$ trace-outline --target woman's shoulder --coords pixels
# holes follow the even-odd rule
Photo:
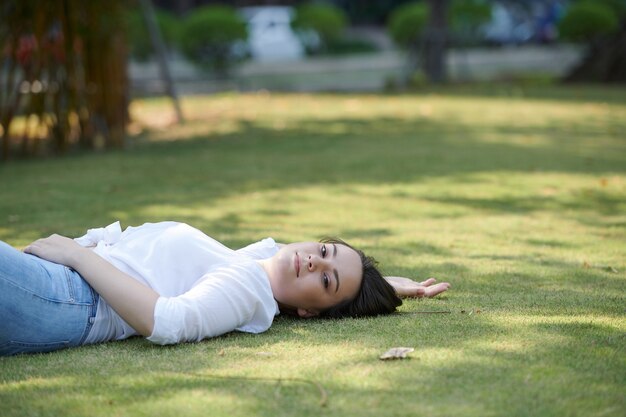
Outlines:
[[[158,222],[147,222],[137,226],[128,226],[124,231],[124,235],[137,234],[161,234],[165,235],[184,234],[204,234],[198,229],[186,223],[175,221],[162,221]]]
[[[279,249],[279,245],[275,242],[273,238],[269,237],[250,244],[244,247],[237,250],[236,251],[239,255],[243,255],[256,260],[266,259],[272,257],[277,253]]]

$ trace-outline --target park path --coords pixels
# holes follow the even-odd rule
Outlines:
[[[212,79],[179,56],[170,60],[171,69],[179,94],[207,93],[230,90],[252,91],[262,89],[305,92],[324,91],[381,91],[390,80],[401,76],[405,63],[405,53],[395,50],[386,50],[381,52],[337,57],[312,58],[290,62],[244,62],[236,70],[231,81],[221,81]],[[581,58],[582,48],[570,45],[550,45],[471,49],[464,51],[450,50],[447,57],[450,80],[476,80],[485,81],[532,75],[561,76],[566,72]],[[139,95],[159,94],[163,89],[156,64],[152,63],[139,64],[134,62],[128,67],[134,94]]]

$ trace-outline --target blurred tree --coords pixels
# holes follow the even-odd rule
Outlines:
[[[624,82],[626,78],[626,0],[584,0],[575,3],[569,8],[559,25],[560,36],[564,39],[587,43],[587,51],[582,61],[564,79],[571,82],[581,81]]]
[[[481,25],[488,23],[491,18],[491,4],[484,0],[453,0],[450,9],[450,25],[453,35],[453,39],[458,43],[464,45],[477,41],[480,37],[480,31]]]
[[[399,45],[407,49],[407,62],[403,81],[404,85],[408,84],[416,71],[418,70],[422,38],[423,33],[428,17],[428,10],[426,4],[419,2],[414,2],[399,7],[391,13],[388,23],[388,29],[393,40]]]
[[[389,20],[391,12],[398,7],[411,1],[412,0],[362,0],[358,1],[350,0],[333,0],[333,3],[344,10],[348,16],[349,20],[354,24],[361,25],[375,25],[384,24]]]
[[[133,58],[141,62],[147,61],[154,53],[149,34],[146,26],[144,13],[140,7],[132,7],[126,14],[126,27],[128,28],[127,35],[130,48],[130,52]],[[183,21],[165,10],[156,9],[155,12],[156,21],[164,42],[168,49],[172,49],[176,47],[179,41]]]
[[[0,122],[2,158],[7,160],[11,147],[11,127],[17,114],[23,117],[21,144],[23,153],[37,153],[43,139],[49,139],[55,152],[65,152],[71,145],[79,144],[84,148],[92,148],[101,144],[107,147],[122,147],[127,122],[128,86],[126,71],[126,44],[124,36],[123,15],[126,2],[119,0],[104,2],[84,2],[80,0],[67,0],[48,2],[33,0],[3,2],[0,6],[0,46],[2,50],[2,63],[0,75]]]
[[[247,32],[246,25],[233,8],[228,6],[205,6],[196,9],[185,19],[181,33],[180,44],[182,51],[189,59],[203,67],[214,71],[218,77],[228,77],[234,59],[231,47],[237,41],[247,40]]]
[[[452,43],[463,50],[470,46],[480,42],[481,35],[480,30],[481,26],[490,21],[491,17],[491,5],[484,0],[453,0],[450,10],[450,22]],[[463,61],[461,78],[471,79],[469,65],[467,58],[467,54],[462,54]]]
[[[438,83],[446,82],[447,74],[445,59],[448,40],[448,24],[449,0],[425,0],[429,7],[428,20],[424,37],[423,53],[424,59],[424,69],[427,76],[431,82]]]
[[[313,52],[329,48],[334,42],[338,42],[348,22],[346,15],[341,9],[329,3],[306,3],[296,8],[296,14],[292,24],[293,28],[300,33],[309,52]],[[319,45],[312,45],[307,41],[307,32],[312,31],[319,37]]]
[[[151,46],[155,53],[163,82],[164,82],[166,90],[172,101],[174,108],[177,122],[183,122],[184,120],[173,80],[168,63],[166,48],[160,28],[159,29],[157,14],[152,4],[151,0],[139,0],[147,31],[149,34]],[[178,22],[172,17],[167,19],[172,26],[170,30],[176,30],[176,35],[171,35],[177,38],[178,26]]]
[[[388,27],[392,37],[398,44],[407,48],[408,52],[408,62],[405,83],[409,80],[420,62],[423,70],[430,81],[436,83],[445,82],[446,78],[445,55],[448,38],[447,24],[449,0],[428,0],[424,2],[415,2],[402,5],[393,11],[388,22]]]
[[[235,7],[239,6],[236,1],[228,0],[158,0],[154,0],[154,4],[157,8],[168,11],[180,17],[184,17],[195,8],[206,6],[210,4],[226,4]]]

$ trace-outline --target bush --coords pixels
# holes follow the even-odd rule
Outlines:
[[[326,52],[330,55],[338,55],[358,53],[368,53],[377,51],[378,49],[376,45],[368,40],[360,39],[340,38],[340,39],[333,41],[328,44]]]
[[[296,14],[291,26],[299,32],[313,31],[317,33],[323,45],[327,46],[331,43],[338,42],[347,24],[348,20],[346,16],[342,10],[330,4],[306,4],[296,8]]]
[[[127,34],[130,45],[131,55],[136,59],[140,61],[146,61],[154,52],[145,20],[138,8],[128,12],[126,18]],[[182,22],[178,18],[171,14],[162,10],[156,10],[156,20],[165,44],[171,49],[177,45],[182,27]]]
[[[562,38],[577,41],[587,41],[597,36],[610,33],[616,31],[619,25],[619,20],[613,9],[609,6],[600,2],[583,1],[572,5],[569,9],[559,24],[559,33]]]
[[[604,5],[608,7],[612,10],[617,14],[619,18],[624,18],[626,15],[626,0],[597,0],[593,3],[599,3]]]
[[[450,25],[453,32],[460,41],[466,44],[477,38],[480,26],[490,21],[491,17],[491,5],[482,0],[454,0],[450,9]]]
[[[428,19],[428,6],[423,2],[417,3],[408,3],[397,8],[392,12],[388,21],[388,29],[391,36],[395,42],[399,45],[407,47],[416,42],[420,37]]]
[[[202,66],[213,70],[219,75],[227,75],[228,71],[234,62],[234,57],[231,51],[233,44],[238,41],[244,41],[248,38],[246,26],[233,8],[226,6],[205,6],[194,10],[184,22],[180,38],[181,51],[192,61]]]

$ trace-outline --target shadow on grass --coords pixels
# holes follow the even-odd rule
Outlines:
[[[528,325],[517,337],[510,334],[489,334],[482,340],[491,341],[490,346],[477,346],[470,342],[459,345],[463,359],[429,366],[428,362],[421,364],[422,371],[427,377],[406,372],[399,372],[387,383],[405,391],[405,398],[417,389],[423,399],[418,406],[413,407],[413,412],[418,412],[426,406],[446,410],[439,415],[507,415],[526,416],[549,415],[619,415],[623,408],[622,388],[625,381],[622,367],[619,366],[625,340],[623,333],[614,328],[595,324],[579,322],[572,323],[557,320],[553,323]],[[456,383],[460,380],[467,381],[461,390]],[[377,393],[372,391],[361,395],[366,398]],[[445,388],[457,386],[451,390]]]
[[[472,287],[459,285],[456,299],[407,301],[402,314],[373,318],[338,320],[306,320],[279,316],[269,332],[255,336],[234,333],[199,343],[165,347],[155,346],[142,339],[84,347],[70,351],[27,357],[1,358],[3,384],[23,381],[18,395],[5,390],[2,401],[18,410],[52,410],[51,414],[64,409],[67,416],[79,415],[89,408],[78,408],[67,394],[74,392],[93,397],[93,407],[122,413],[137,409],[150,410],[155,401],[167,409],[177,407],[177,398],[192,399],[199,395],[204,398],[186,406],[210,410],[220,407],[218,398],[232,398],[229,406],[270,415],[289,415],[283,408],[292,407],[312,415],[319,413],[318,396],[315,388],[287,383],[278,388],[276,381],[226,381],[197,377],[190,374],[243,375],[310,378],[321,383],[330,393],[328,412],[334,415],[375,415],[385,409],[394,409],[393,402],[403,402],[400,415],[433,409],[432,415],[499,415],[502,408],[516,415],[563,415],[572,413],[571,402],[579,401],[576,412],[612,407],[619,403],[624,376],[617,365],[625,336],[615,328],[593,323],[594,313],[604,317],[623,317],[623,281],[595,271],[584,271],[567,279],[567,287],[542,289],[540,278],[513,272],[471,278]],[[328,381],[348,370],[366,368],[376,376],[376,390],[355,382],[343,384]],[[414,346],[417,350],[410,362],[382,363],[374,356],[391,346]],[[320,358],[312,362],[305,359],[296,369],[280,366],[287,360],[284,349],[290,355],[301,350]],[[535,314],[547,323],[506,325],[499,317],[531,317]],[[422,357],[429,352],[450,352],[453,360],[431,364]],[[328,348],[343,347],[352,352],[348,358],[324,353]],[[426,310],[449,310],[450,314],[424,315],[411,313]],[[590,281],[603,282],[603,291],[590,291],[587,287]],[[422,399],[418,406],[409,401],[418,392]],[[483,309],[481,314],[468,315],[461,310]],[[257,356],[258,351],[269,352],[270,356]],[[426,265],[425,270],[437,270],[435,265]],[[94,382],[93,369],[101,370]],[[113,355],[116,364],[109,366]],[[457,382],[466,381],[462,389]],[[30,398],[26,405],[21,398]]]
[[[295,190],[315,186],[344,184],[345,193],[356,192],[349,185],[408,184],[431,178],[449,178],[461,181],[469,175],[508,172],[586,174],[625,173],[624,148],[617,142],[597,149],[592,146],[594,130],[587,127],[572,133],[572,127],[562,124],[549,127],[510,128],[506,127],[479,127],[458,121],[453,114],[443,122],[420,118],[413,119],[386,117],[367,120],[341,117],[329,120],[304,120],[279,130],[248,120],[240,121],[236,130],[232,133],[194,137],[173,143],[154,143],[124,151],[39,162],[25,162],[0,170],[0,175],[9,179],[4,186],[13,200],[0,205],[0,211],[13,216],[15,207],[26,206],[32,209],[31,216],[36,217],[38,210],[65,210],[70,202],[90,205],[90,219],[79,219],[79,223],[108,221],[111,212],[124,212],[131,218],[142,218],[141,210],[148,205],[163,205],[177,207],[212,205],[222,197],[265,190]],[[586,210],[603,215],[620,214],[626,204],[625,198],[600,190],[584,190],[567,198],[547,197],[518,197],[472,198],[456,196],[424,197],[429,201],[481,210],[519,214],[542,210]],[[210,232],[237,228],[240,220],[235,214],[225,214],[223,218],[212,222],[191,216],[181,219]],[[544,138],[542,144],[524,145],[507,140],[510,135],[538,135]],[[21,190],[30,188],[41,190],[37,197],[46,204],[35,206]],[[290,211],[280,209],[281,199],[277,196],[275,210],[265,211],[266,216],[288,216]],[[501,139],[497,142],[484,141],[484,135],[495,130]],[[9,227],[5,239],[24,230],[18,224]],[[11,177],[14,167],[26,175],[26,179]],[[354,236],[365,233],[346,230]],[[407,199],[416,198],[401,191]]]
[[[446,204],[463,206],[473,209],[485,211],[518,214],[524,214],[539,211],[557,211],[568,210],[573,211],[586,210],[595,212],[602,215],[617,215],[623,213],[626,205],[626,198],[599,190],[587,190],[577,196],[572,196],[564,198],[536,197],[521,197],[487,198],[448,197],[428,198],[425,200]]]
[[[250,378],[215,374],[200,370],[182,371],[171,370],[163,371],[158,370],[133,372],[132,368],[124,372],[113,372],[95,379],[86,372],[73,373],[59,372],[57,376],[41,377],[39,384],[24,384],[20,389],[30,400],[25,403],[12,394],[3,395],[3,402],[0,407],[5,417],[18,416],[26,414],[75,416],[144,415],[233,415],[239,416],[256,415],[293,415],[289,410],[296,408],[300,411],[312,415],[320,410],[320,395],[315,385],[278,378]],[[94,369],[107,368],[105,363],[93,363]],[[81,400],[77,400],[74,395],[80,396]]]
[[[525,82],[521,80],[517,82],[494,82],[484,83],[454,84],[447,86],[432,88],[425,88],[419,92],[423,94],[440,94],[452,97],[477,98],[500,98],[504,100],[534,100],[579,103],[626,103],[626,86],[605,86],[577,84],[564,84],[560,85],[552,82],[544,84],[531,81]]]
[[[174,398],[178,393],[218,393],[228,398],[244,394],[245,407],[280,416],[281,407],[261,404],[263,398],[274,394],[274,383],[260,383],[258,392],[237,382],[227,383],[195,380],[179,374],[204,370],[229,372],[234,362],[220,358],[219,349],[259,348],[267,350],[285,343],[321,348],[345,345],[377,351],[391,344],[415,346],[419,349],[468,349],[465,359],[435,368],[414,360],[411,372],[393,371],[388,390],[336,386],[337,391],[358,401],[378,400],[378,406],[362,410],[364,415],[379,413],[389,403],[415,398],[406,408],[407,416],[419,410],[449,410],[446,415],[462,415],[466,411],[487,415],[500,414],[509,396],[516,399],[508,415],[571,415],[564,402],[579,393],[596,395],[600,402],[584,402],[583,409],[613,401],[615,385],[609,386],[611,398],[605,401],[594,370],[605,372],[607,382],[624,387],[623,372],[613,355],[624,343],[623,336],[608,328],[578,324],[538,325],[527,332],[547,336],[548,341],[517,352],[476,347],[475,343],[510,338],[517,328],[493,324],[489,315],[516,312],[554,317],[562,315],[623,317],[624,277],[549,258],[523,254],[519,256],[481,255],[475,258],[511,262],[542,268],[543,276],[517,272],[515,268],[478,276],[463,264],[447,261],[402,270],[416,275],[455,276],[455,299],[405,303],[408,314],[419,309],[450,309],[451,315],[427,316],[399,314],[394,317],[338,321],[278,319],[270,332],[256,336],[232,334],[197,344],[163,348],[138,339],[55,354],[0,359],[3,383],[42,379],[52,384],[25,384],[13,393],[1,392],[3,405],[25,406],[23,398],[34,401],[32,408],[66,415],[74,403],[63,399],[68,390],[91,392],[90,385],[97,384],[99,408],[115,407],[107,400],[121,398],[122,406],[146,406],[151,398]],[[597,175],[626,173],[624,146],[615,136],[608,146],[598,147],[593,143],[598,131],[582,122],[556,123],[540,127],[470,126],[451,115],[444,122],[420,118],[386,117],[367,120],[343,117],[320,121],[313,118],[277,130],[252,121],[240,121],[233,133],[192,137],[179,142],[139,145],[127,151],[15,164],[0,168],[2,194],[12,198],[0,199],[0,215],[7,216],[17,210],[22,217],[86,208],[85,214],[64,221],[78,231],[109,221],[114,212],[126,213],[131,221],[143,221],[143,208],[153,205],[180,208],[213,204],[226,196],[269,190],[295,190],[327,185],[341,185],[343,191],[378,198],[377,194],[354,189],[353,185],[414,184],[437,177],[468,185],[479,181],[470,174],[499,175],[503,172]],[[598,189],[562,197],[505,197],[421,196],[409,190],[394,191],[392,197],[428,201],[486,212],[524,214],[545,210],[561,216],[564,210],[584,225],[600,228],[624,228],[624,221],[604,218],[623,213],[625,198]],[[180,219],[209,232],[218,234],[234,232],[242,228],[242,215],[224,206],[223,214],[213,220],[187,213]],[[350,359],[332,358],[320,364],[302,366],[302,372],[315,378],[378,359],[362,356]],[[365,226],[338,230],[341,237],[371,240],[390,236],[391,229]],[[407,257],[417,252],[444,257],[454,254],[447,248],[418,242],[392,249]],[[3,224],[4,236],[13,239],[33,227],[42,235],[40,223]],[[274,208],[258,211],[261,215],[276,219],[297,214],[281,207],[286,202],[277,194]],[[569,247],[557,239],[533,239],[531,246]],[[541,144],[519,143],[519,136],[542,136]],[[263,363],[240,354],[239,359],[263,370]],[[482,308],[486,313],[469,317],[460,310]],[[592,367],[606,352],[606,366]],[[485,135],[497,135],[498,141],[485,141]],[[128,375],[135,385],[119,383]],[[234,240],[233,246],[242,246],[250,242]],[[59,232],[57,224],[50,224],[50,232]],[[573,383],[559,391],[565,380]],[[339,411],[352,412],[343,404]],[[456,382],[467,381],[462,390]],[[65,382],[55,387],[55,378]]]
[[[492,325],[476,324],[470,332],[460,332],[462,325],[444,318],[436,318],[426,325],[416,328],[414,316],[399,315],[392,317],[351,320],[299,320],[295,326],[290,319],[280,319],[270,332],[256,336],[233,334],[199,343],[172,347],[155,347],[142,340],[135,339],[120,343],[84,347],[60,354],[53,353],[28,357],[1,358],[3,384],[19,383],[19,396],[6,390],[3,396],[3,406],[15,411],[15,415],[45,410],[44,414],[82,415],[92,409],[102,414],[127,413],[140,408],[144,413],[150,413],[156,402],[161,404],[160,412],[176,409],[177,399],[184,398],[186,408],[209,410],[219,407],[219,397],[231,399],[230,407],[235,407],[239,416],[242,409],[266,415],[294,415],[292,410],[298,410],[298,415],[320,415],[319,395],[315,387],[290,382],[289,377],[306,378],[320,382],[330,394],[330,405],[326,410],[331,413],[338,413],[337,405],[351,388],[329,385],[327,378],[348,367],[379,365],[376,355],[358,354],[347,361],[339,356],[321,356],[312,363],[307,361],[296,370],[279,367],[287,358],[260,357],[245,349],[251,347],[258,351],[280,352],[282,346],[294,344],[289,353],[304,345],[309,355],[328,346],[346,346],[379,351],[389,343],[418,344],[422,347],[443,347],[451,343],[465,341],[495,332]],[[276,381],[238,380],[233,381],[198,377],[189,374],[248,375],[251,369],[253,377],[264,376],[283,379],[282,385]],[[453,332],[449,337],[442,338],[438,328],[447,321]],[[361,335],[358,340],[346,340],[346,333],[356,332]],[[87,402],[74,402],[72,393],[88,398]],[[382,326],[379,332],[371,332],[372,326]],[[226,349],[226,354],[219,355],[219,348]],[[115,364],[111,366],[111,355],[115,356]],[[20,402],[23,397],[29,398],[28,403]],[[98,370],[98,377],[94,379],[94,370]],[[361,394],[359,390],[346,395]],[[280,340],[276,340],[276,332],[280,333]],[[82,366],[70,366],[77,361]],[[232,355],[238,356],[233,364]],[[250,366],[236,364],[240,361]],[[207,400],[197,400],[199,395]]]

